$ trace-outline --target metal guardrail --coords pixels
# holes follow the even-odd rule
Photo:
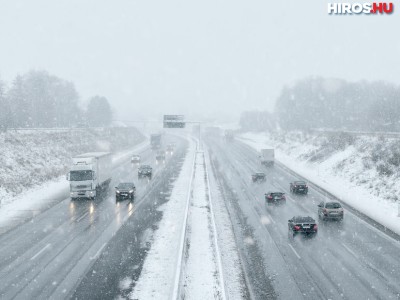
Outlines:
[[[100,131],[117,129],[122,130],[120,129],[125,129],[127,130],[135,128],[136,130],[136,127],[130,126],[128,127],[73,127],[75,128],[63,127],[43,128],[42,127],[38,128],[6,128],[2,130],[0,128],[0,133],[3,132],[31,132],[35,131],[52,132],[61,132],[82,131],[86,131],[91,130]]]
[[[315,133],[332,134],[338,134],[342,133],[347,134],[354,136],[370,136],[377,137],[384,136],[382,137],[400,138],[400,132],[387,132],[379,131],[375,132],[371,131],[352,131],[340,130],[320,129],[311,129],[310,131]]]

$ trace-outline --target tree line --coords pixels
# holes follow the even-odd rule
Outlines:
[[[17,128],[64,127],[87,126],[106,126],[110,125],[112,118],[112,111],[108,101],[105,97],[97,96],[90,98],[86,109],[81,108],[80,103],[80,97],[73,83],[49,74],[47,71],[31,71],[22,75],[18,75],[8,87],[4,81],[0,81],[0,129]]]
[[[276,102],[275,108],[273,113],[264,112],[262,117],[254,118],[255,113],[244,112],[241,117],[241,124],[243,129],[248,129],[248,125],[253,120],[252,130],[257,130],[261,127],[264,131],[279,127],[288,130],[330,129],[356,131],[400,131],[400,87],[396,85],[382,81],[369,82],[365,81],[351,82],[339,79],[328,79],[320,77],[310,77],[298,81],[292,86],[287,86],[283,88]],[[275,116],[275,125],[265,125],[264,119],[270,115]]]

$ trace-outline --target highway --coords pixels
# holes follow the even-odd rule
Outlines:
[[[206,142],[211,158],[213,170],[219,180],[235,233],[237,246],[240,252],[247,286],[253,299],[399,299],[400,295],[400,247],[398,239],[390,237],[359,217],[346,210],[343,225],[336,223],[319,224],[319,233],[315,239],[297,239],[293,242],[289,242],[287,220],[296,215],[311,216],[318,221],[316,204],[330,196],[311,187],[308,196],[290,194],[289,183],[297,178],[285,169],[276,164],[269,168],[261,166],[256,151],[238,141],[226,142],[220,139],[209,137]],[[281,191],[287,194],[286,206],[266,207],[263,194],[269,191]],[[251,183],[251,174],[257,171],[265,171],[268,180],[264,183]]]
[[[261,166],[256,151],[238,141],[227,142],[209,135],[204,141],[205,155],[209,155],[211,164],[207,167],[216,179],[230,218],[241,262],[247,297],[254,299],[400,299],[400,293],[400,245],[397,234],[387,235],[367,220],[346,209],[344,223],[319,223],[319,233],[315,239],[296,239],[290,243],[287,234],[287,220],[296,215],[310,216],[317,220],[317,203],[333,197],[311,185],[308,196],[289,194],[289,183],[297,178],[293,173],[277,164],[269,168]],[[164,165],[155,165],[155,153],[148,148],[140,152],[143,162],[155,166],[155,175],[151,181],[137,179],[137,168],[127,161],[113,169],[113,179],[107,195],[95,201],[70,201],[68,194],[57,200],[53,206],[26,222],[0,236],[0,270],[1,274],[0,295],[1,299],[111,299],[128,297],[134,289],[134,282],[139,278],[147,253],[151,246],[151,237],[163,215],[157,208],[168,200],[173,183],[179,173],[188,145],[184,138],[167,137],[176,144],[177,148]],[[137,196],[134,202],[127,201],[115,202],[113,187],[119,182],[132,180],[137,184]],[[264,194],[269,191],[281,191],[286,193],[287,203],[283,206],[265,206]],[[250,175],[258,170],[267,173],[267,181],[263,183],[253,183]],[[129,278],[130,286],[124,286],[124,278]]]
[[[152,165],[155,171],[151,181],[137,179],[137,168],[128,161],[113,170],[113,179],[107,194],[95,201],[79,200],[72,202],[67,194],[57,200],[53,206],[35,217],[0,236],[0,272],[2,280],[0,282],[0,299],[60,299],[73,297],[83,299],[113,298],[119,294],[118,282],[125,272],[121,262],[127,253],[125,246],[136,244],[140,251],[135,251],[137,273],[139,272],[145,250],[149,245],[139,239],[146,238],[146,231],[157,223],[161,216],[154,212],[157,207],[166,201],[171,187],[171,181],[179,172],[181,159],[184,155],[187,143],[181,139],[169,138],[178,145],[173,156],[168,156],[165,165],[155,165],[155,153],[148,148],[141,152],[142,162]],[[127,200],[116,203],[114,193],[116,183],[133,180],[137,187],[137,197],[133,203]],[[101,266],[101,257],[109,255],[119,259],[111,260],[95,272],[91,271],[95,264]],[[96,278],[93,274],[105,274],[101,281],[108,277],[107,286],[102,281],[96,291],[92,289],[96,284]]]

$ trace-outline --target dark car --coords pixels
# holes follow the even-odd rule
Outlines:
[[[307,216],[307,217],[296,216],[298,217],[293,217],[292,219],[288,220],[288,235],[289,239],[294,239],[295,235],[300,235],[308,237],[312,237],[316,236],[318,231],[318,227],[315,220],[311,217]]]
[[[269,192],[265,194],[265,200],[267,205],[272,205],[285,204],[286,202],[286,198],[284,193],[280,192]]]
[[[167,153],[173,154],[174,149],[174,145],[172,144],[168,144],[166,150]]]
[[[322,201],[318,206],[318,215],[319,219],[326,220],[335,220],[342,221],[344,217],[344,212],[343,208],[340,203],[336,201],[326,202]]]
[[[295,181],[290,183],[290,191],[291,193],[300,194],[307,194],[308,192],[308,185],[303,181]]]
[[[140,179],[144,177],[146,177],[150,179],[152,178],[152,167],[148,165],[143,165],[139,167],[138,172],[138,178]]]
[[[165,160],[165,153],[162,149],[161,151],[158,151],[156,155],[156,161],[157,163],[162,162],[166,161]]]
[[[134,200],[135,196],[136,188],[134,184],[135,183],[119,183],[118,186],[115,187],[116,197],[117,202],[118,200],[127,199]]]
[[[258,172],[252,175],[252,181],[255,182],[262,182],[266,181],[266,174],[262,172]]]

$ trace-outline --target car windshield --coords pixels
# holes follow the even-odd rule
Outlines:
[[[303,185],[307,184],[303,181],[297,181],[293,183],[296,185]]]
[[[341,208],[341,207],[340,203],[336,202],[328,202],[327,204],[326,202],[325,208],[330,209],[336,209]]]
[[[284,194],[282,193],[272,193],[270,194],[274,197],[280,197]]]
[[[309,217],[296,217],[294,218],[293,219],[294,223],[315,223],[315,220],[313,218]]]
[[[131,183],[121,183],[116,187],[119,189],[129,189],[133,188],[133,184]]]
[[[90,170],[78,170],[74,171],[70,171],[70,181],[79,181],[92,180],[92,175],[94,173]]]

